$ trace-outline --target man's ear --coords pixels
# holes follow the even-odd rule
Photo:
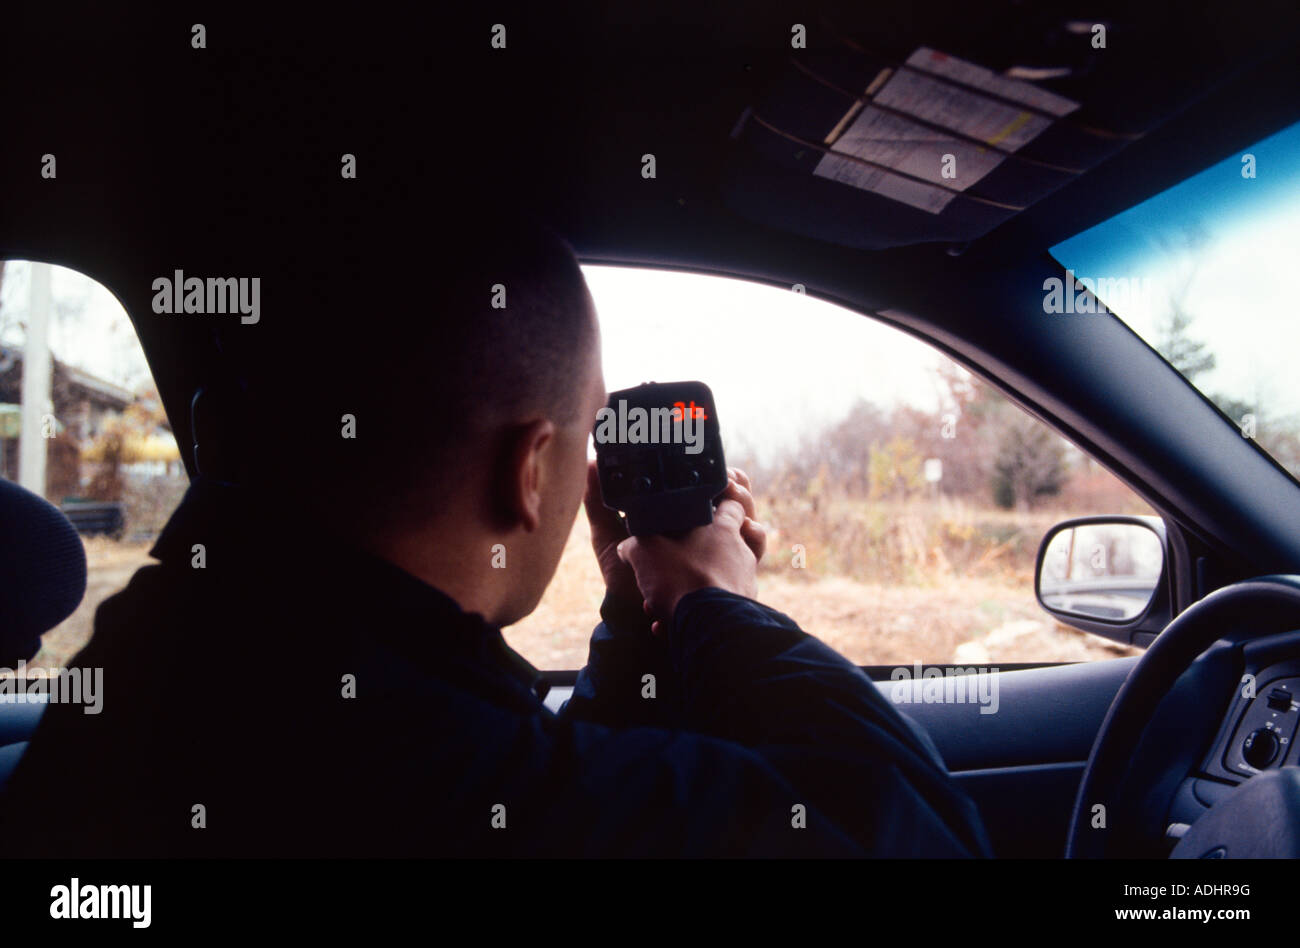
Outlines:
[[[540,525],[544,474],[543,454],[556,434],[555,424],[549,419],[539,419],[528,424],[520,426],[512,431],[505,455],[506,461],[504,475],[503,496],[510,529],[517,525],[530,532]]]

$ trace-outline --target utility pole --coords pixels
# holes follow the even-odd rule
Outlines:
[[[51,268],[49,264],[33,262],[30,269],[30,292],[23,360],[21,429],[19,439],[19,484],[44,498],[46,489],[47,431],[46,415],[52,412],[51,392],[52,370],[48,333],[51,304]]]

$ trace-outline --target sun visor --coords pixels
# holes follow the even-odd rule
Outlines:
[[[784,230],[868,250],[924,242],[967,242],[979,237],[1109,157],[1139,135],[1108,131],[1077,121],[1080,103],[1027,80],[999,73],[924,45],[897,62],[852,49],[816,52],[792,61],[761,102],[745,112],[733,133],[739,144],[723,191],[729,207],[747,217]]]

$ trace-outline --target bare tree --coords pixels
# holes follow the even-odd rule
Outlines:
[[[1190,381],[1215,367],[1217,359],[1204,342],[1193,339],[1189,330],[1196,317],[1190,302],[1193,284],[1209,238],[1204,226],[1198,222],[1191,222],[1178,238],[1157,237],[1157,241],[1179,264],[1168,296],[1168,314],[1159,327],[1155,348],[1169,363]]]

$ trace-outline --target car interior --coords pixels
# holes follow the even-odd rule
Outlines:
[[[1160,516],[1139,526],[1159,537],[1160,574],[1147,604],[1122,619],[1062,609],[1062,622],[1145,650],[1137,657],[998,669],[999,712],[970,703],[912,701],[905,710],[930,735],[955,779],[977,803],[996,857],[1300,856],[1300,751],[1300,485],[1134,331],[1114,317],[1045,315],[1044,283],[1066,274],[1049,249],[1300,120],[1300,7],[1277,1],[1242,10],[1222,3],[884,3],[730,4],[673,15],[667,7],[616,5],[572,15],[538,11],[381,18],[364,24],[220,12],[205,16],[207,48],[193,47],[190,11],[132,23],[99,9],[76,17],[25,11],[2,42],[7,71],[27,79],[9,107],[0,165],[0,257],[71,266],[105,285],[130,313],[190,476],[203,466],[195,418],[221,418],[222,355],[203,320],[170,319],[151,310],[153,277],[177,269],[239,273],[241,240],[262,228],[290,244],[299,209],[322,203],[344,152],[357,154],[363,179],[436,175],[445,201],[455,201],[459,175],[493,183],[568,239],[582,262],[723,275],[804,292],[887,323],[936,348],[1069,440],[1132,488]],[[1023,109],[1042,130],[1021,147],[956,136],[958,161],[994,161],[973,186],[905,176],[895,192],[879,184],[879,159],[833,157],[831,142],[900,74]],[[77,578],[78,547],[49,542],[62,525],[18,491],[0,491],[5,662],[32,628],[8,621],[18,615],[52,628]],[[37,725],[41,706],[0,703],[0,792]],[[431,266],[448,240],[437,219],[413,219],[374,238],[427,246]],[[569,696],[576,669],[545,669],[553,709]],[[340,215],[340,226],[364,226],[362,190]],[[40,157],[58,155],[58,178],[42,180]],[[863,666],[890,693],[890,665]]]

